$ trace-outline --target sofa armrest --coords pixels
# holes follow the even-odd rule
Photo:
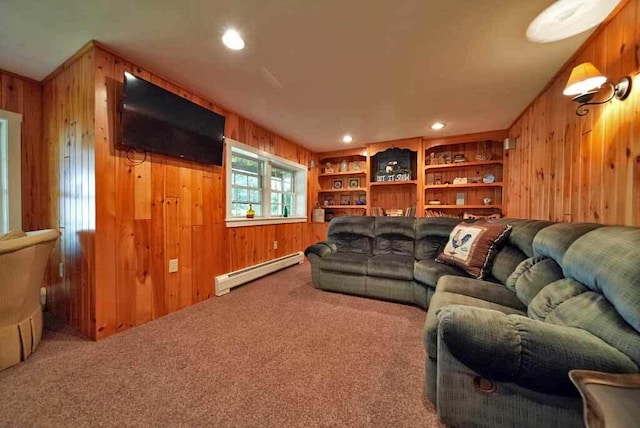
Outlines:
[[[583,369],[619,373],[630,373],[638,371],[638,367],[628,356],[587,331],[577,328],[561,326],[530,319],[519,315],[507,315],[495,310],[452,305],[442,308],[438,313],[438,334],[454,357],[481,376],[501,382],[510,382],[531,390],[558,395],[575,395],[576,392],[568,376],[569,371],[573,369]]]
[[[337,248],[334,242],[328,241],[322,241],[317,243],[306,248],[304,253],[307,257],[311,254],[321,257],[337,252]]]

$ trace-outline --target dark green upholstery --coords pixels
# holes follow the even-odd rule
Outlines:
[[[399,255],[395,254],[389,254],[387,255],[377,255],[369,258],[367,274],[371,276],[396,279],[411,281],[413,280],[413,276],[414,260],[412,256]]]
[[[636,364],[626,355],[597,337],[582,329],[570,329],[516,315],[508,315],[498,311],[475,307],[449,306],[440,310],[438,316],[439,328],[450,352],[461,362],[475,372],[487,378],[503,382],[511,382],[532,390],[557,395],[578,395],[569,379],[568,372],[572,369],[586,369],[618,373],[634,372],[638,370]]]
[[[506,287],[515,293],[522,303],[528,306],[542,288],[554,282],[564,278],[562,269],[553,259],[537,256],[524,260],[507,279]]]
[[[363,254],[353,253],[334,253],[320,258],[319,263],[321,270],[328,271],[341,272],[360,275],[367,275],[367,270],[369,257]]]
[[[415,260],[434,260],[437,256],[444,248],[451,232],[456,225],[460,223],[460,220],[448,218],[423,218],[415,220]]]
[[[452,275],[469,277],[465,271],[454,266],[449,265],[437,262],[434,260],[425,259],[420,261],[415,262],[413,274],[416,281],[427,285],[434,288],[440,278],[446,275]]]
[[[585,223],[539,224],[514,222],[514,231],[523,228],[519,237],[502,250],[506,262],[496,261],[494,272],[525,256],[507,277],[505,290],[515,294],[522,307],[521,313],[511,313],[503,307],[496,307],[496,296],[486,296],[475,303],[470,296],[475,294],[471,279],[445,276],[440,279],[431,300],[424,331],[426,358],[426,389],[428,398],[436,403],[441,419],[454,426],[465,426],[476,420],[478,426],[507,426],[538,427],[543,420],[559,426],[580,426],[582,419],[580,401],[568,377],[568,370],[582,369],[621,373],[640,373],[640,228],[605,226]],[[489,379],[497,385],[496,392],[483,398],[469,380],[479,376]],[[524,231],[539,228],[532,239],[524,239]],[[458,408],[474,409],[472,414],[459,414]],[[530,242],[532,252],[518,246]],[[493,273],[496,279],[501,280],[503,275]],[[458,406],[450,405],[451,400],[457,400]]]

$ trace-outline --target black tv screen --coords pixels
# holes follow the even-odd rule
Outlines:
[[[122,108],[122,145],[142,151],[154,152],[200,163],[222,165],[225,118],[190,101],[129,73],[125,73]]]

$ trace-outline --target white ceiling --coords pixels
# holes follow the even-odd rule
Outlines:
[[[541,45],[528,42],[524,35],[529,22],[553,1],[549,0],[98,0],[1,0],[0,5],[0,68],[40,80],[93,38],[133,61],[317,152],[345,147],[340,138],[347,132],[354,135],[353,147],[370,142],[417,136],[453,135],[508,127],[586,38],[588,32],[561,42]],[[245,37],[246,49],[238,52],[227,50],[219,40],[228,25],[237,28]],[[428,126],[439,119],[449,125],[441,132],[432,131]]]

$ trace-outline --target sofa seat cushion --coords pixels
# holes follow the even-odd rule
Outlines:
[[[461,277],[451,276],[443,276],[439,281],[436,288],[438,292],[448,292],[475,298],[481,299],[488,302],[497,304],[520,310],[526,312],[527,308],[521,301],[516,294],[503,285],[498,283]]]
[[[372,276],[412,281],[413,277],[414,260],[412,256],[408,256],[393,254],[388,254],[386,255],[379,255],[369,258],[368,263],[368,275]]]
[[[506,314],[514,314],[526,316],[526,312],[520,309],[488,301],[481,298],[440,290],[440,284],[438,284],[438,288],[430,301],[423,333],[427,354],[432,358],[437,358],[437,347],[438,319],[437,314],[440,309],[450,305],[461,305],[496,310]],[[485,287],[492,283],[486,282]],[[478,294],[483,293],[483,291],[479,291]],[[492,294],[485,291],[487,295]],[[497,288],[500,285],[494,284]]]
[[[367,266],[369,257],[363,254],[349,253],[334,253],[319,259],[320,269],[326,271],[330,271],[354,274],[363,275],[367,275]]]
[[[437,262],[434,260],[423,260],[415,262],[413,274],[415,280],[423,284],[425,284],[431,287],[435,287],[441,276],[450,275],[468,277],[468,274],[464,271],[454,266],[444,264]]]

